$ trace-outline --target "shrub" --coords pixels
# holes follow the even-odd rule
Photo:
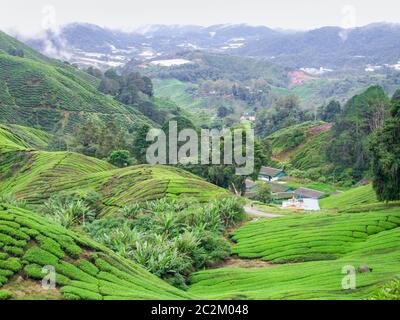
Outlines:
[[[0,300],[8,300],[12,298],[11,292],[10,294],[8,291],[0,290]]]
[[[117,150],[119,151],[114,151],[110,154],[108,158],[108,162],[116,166],[121,168],[129,166],[131,164],[130,155],[129,151],[125,150]]]
[[[27,204],[25,200],[17,199],[14,195],[10,194],[0,195],[0,203],[8,204],[15,207],[22,208],[24,208],[23,209],[27,207]]]
[[[256,194],[254,198],[254,200],[259,201],[265,203],[270,202],[272,198],[271,193],[271,189],[269,185],[267,183],[263,182],[259,181],[261,182],[257,182],[257,187]]]
[[[127,220],[119,217],[115,218],[106,218],[95,221],[89,224],[85,228],[93,239],[100,242],[119,254],[142,265],[148,270],[154,274],[181,288],[186,288],[186,281],[189,274],[193,271],[218,262],[230,255],[230,243],[223,237],[227,227],[233,226],[245,218],[242,203],[238,198],[228,198],[214,201],[209,204],[200,204],[195,201],[189,200],[165,199],[128,206],[120,210],[123,216],[134,220]]]
[[[370,298],[370,300],[400,300],[400,282],[399,280],[395,280],[376,291]]]
[[[140,204],[136,203],[135,204],[127,205],[120,209],[120,213],[126,218],[130,219],[134,219],[142,212],[142,208]]]

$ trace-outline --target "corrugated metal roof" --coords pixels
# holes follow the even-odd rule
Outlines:
[[[325,193],[316,190],[305,188],[300,188],[294,191],[294,193],[298,196],[304,197],[305,198],[318,199],[325,195]]]
[[[291,189],[291,188],[284,184],[274,183],[268,182],[264,182],[267,183],[269,187],[270,187],[272,192],[285,192]]]

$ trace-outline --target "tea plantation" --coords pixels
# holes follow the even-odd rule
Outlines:
[[[23,125],[38,128],[47,131],[59,131],[70,132],[76,124],[83,123],[89,118],[98,119],[102,121],[112,121],[123,126],[138,125],[142,123],[152,124],[151,121],[133,107],[126,106],[118,102],[111,97],[103,94],[97,90],[97,80],[73,67],[59,62],[55,63],[22,57],[16,57],[0,51],[0,116],[3,122]]]
[[[171,167],[143,165],[117,169],[105,161],[70,152],[55,152],[35,151],[24,137],[13,130],[7,130],[0,127],[0,176],[1,180],[0,189],[0,194],[12,194],[25,200],[30,204],[41,204],[51,196],[61,192],[73,192],[81,194],[96,192],[101,195],[105,213],[113,212],[125,205],[134,202],[140,202],[167,197],[197,197],[200,201],[220,196],[224,196],[227,192],[183,170]]]
[[[116,255],[110,250],[86,238],[49,221],[33,212],[4,205],[0,205],[0,299],[12,298],[19,299],[38,299],[48,294],[44,288],[42,293],[36,289],[34,297],[29,295],[30,290],[29,286],[40,286],[40,282],[33,282],[28,280],[42,280],[46,273],[41,270],[46,266],[53,266],[56,273],[56,279],[57,288],[52,290],[61,292],[60,298],[76,300],[77,299],[104,300],[117,299],[186,299],[192,296],[167,284],[137,265]],[[13,289],[21,280],[24,285],[24,289],[15,293]]]
[[[206,297],[219,298],[266,299],[357,299],[370,297],[382,284],[400,276],[400,212],[399,207],[369,212],[321,215],[304,215],[285,217],[251,223],[234,232],[233,238],[238,242],[232,250],[239,256],[249,258],[259,258],[271,262],[271,266],[256,269],[224,268],[199,272],[192,276],[192,286],[188,292]],[[356,290],[346,290],[342,289],[342,281],[346,274],[341,272],[346,265],[356,269]],[[357,271],[362,264],[368,266],[373,272],[361,273]],[[275,263],[288,263],[278,265]]]

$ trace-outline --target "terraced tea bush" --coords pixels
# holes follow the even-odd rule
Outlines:
[[[273,262],[270,266],[251,268],[229,267],[200,271],[191,275],[191,284],[189,292],[206,299],[363,299],[372,298],[385,299],[385,291],[380,291],[382,284],[400,276],[400,231],[399,208],[387,210],[344,214],[316,214],[284,217],[254,222],[239,228],[234,237],[238,243],[232,250],[242,257],[257,258]],[[347,266],[352,266],[356,271],[356,289],[347,291],[342,285],[344,275],[343,268]],[[397,283],[389,286],[386,298],[395,298],[398,290]],[[363,273],[357,271],[363,265],[367,265],[371,272]],[[275,264],[275,263],[296,262],[298,263]]]
[[[56,273],[56,291],[66,299],[164,299],[184,299],[191,298],[190,295],[171,286],[151,274],[138,265],[115,254],[110,250],[87,238],[66,229],[33,212],[0,203],[0,242],[18,248],[18,252],[5,251],[5,247],[0,247],[0,300],[12,298],[12,291],[16,284],[16,274],[29,281],[37,281],[38,287],[46,273],[42,271],[44,266],[54,266]],[[32,297],[28,291],[22,298],[27,299]],[[26,286],[33,285],[26,281]]]
[[[122,208],[133,203],[138,203],[165,198],[195,198],[201,201],[207,201],[214,198],[225,197],[228,192],[209,183],[196,176],[185,171],[174,167],[141,165],[117,169],[105,161],[70,152],[54,152],[32,151],[26,142],[13,135],[10,131],[0,129],[0,177],[3,181],[0,185],[0,194],[16,194],[30,205],[42,205],[50,198],[59,194],[75,194],[78,198],[87,202],[96,213],[103,215],[116,213]]]
[[[233,247],[233,252],[244,258],[258,258],[275,263],[279,263],[303,261],[328,260],[336,259],[350,252],[361,242],[365,241],[370,236],[388,230],[396,229],[399,225],[400,211],[397,207],[387,210],[377,211],[372,214],[368,213],[336,214],[315,214],[309,215],[305,214],[280,218],[269,221],[261,221],[257,223],[251,223],[235,231],[232,237],[238,243]]]
[[[321,200],[320,204],[322,208],[332,209],[333,208],[343,210],[353,207],[369,204],[378,203],[375,192],[373,190],[372,185],[368,185],[354,188],[340,194],[331,196],[327,198]]]
[[[0,109],[0,116],[4,122],[39,128],[49,132],[62,130],[70,133],[77,124],[84,123],[87,118],[93,117],[99,119],[102,123],[111,121],[127,128],[132,125],[149,124],[153,123],[134,107],[128,107],[107,96],[97,90],[97,79],[77,69],[40,55],[29,48],[30,54],[22,58],[0,52],[0,88],[8,92],[4,99],[7,104]],[[14,39],[14,44],[23,45]]]

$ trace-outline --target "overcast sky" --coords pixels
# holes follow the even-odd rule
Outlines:
[[[42,31],[44,26],[53,25],[61,25],[71,22],[87,22],[114,28],[132,29],[141,26],[151,24],[188,24],[207,25],[226,23],[247,23],[253,25],[264,25],[275,28],[294,29],[310,29],[329,25],[349,27],[384,21],[400,23],[400,2],[395,0],[272,0],[127,0],[0,0],[0,28],[7,31],[15,29],[26,34],[30,34]]]

